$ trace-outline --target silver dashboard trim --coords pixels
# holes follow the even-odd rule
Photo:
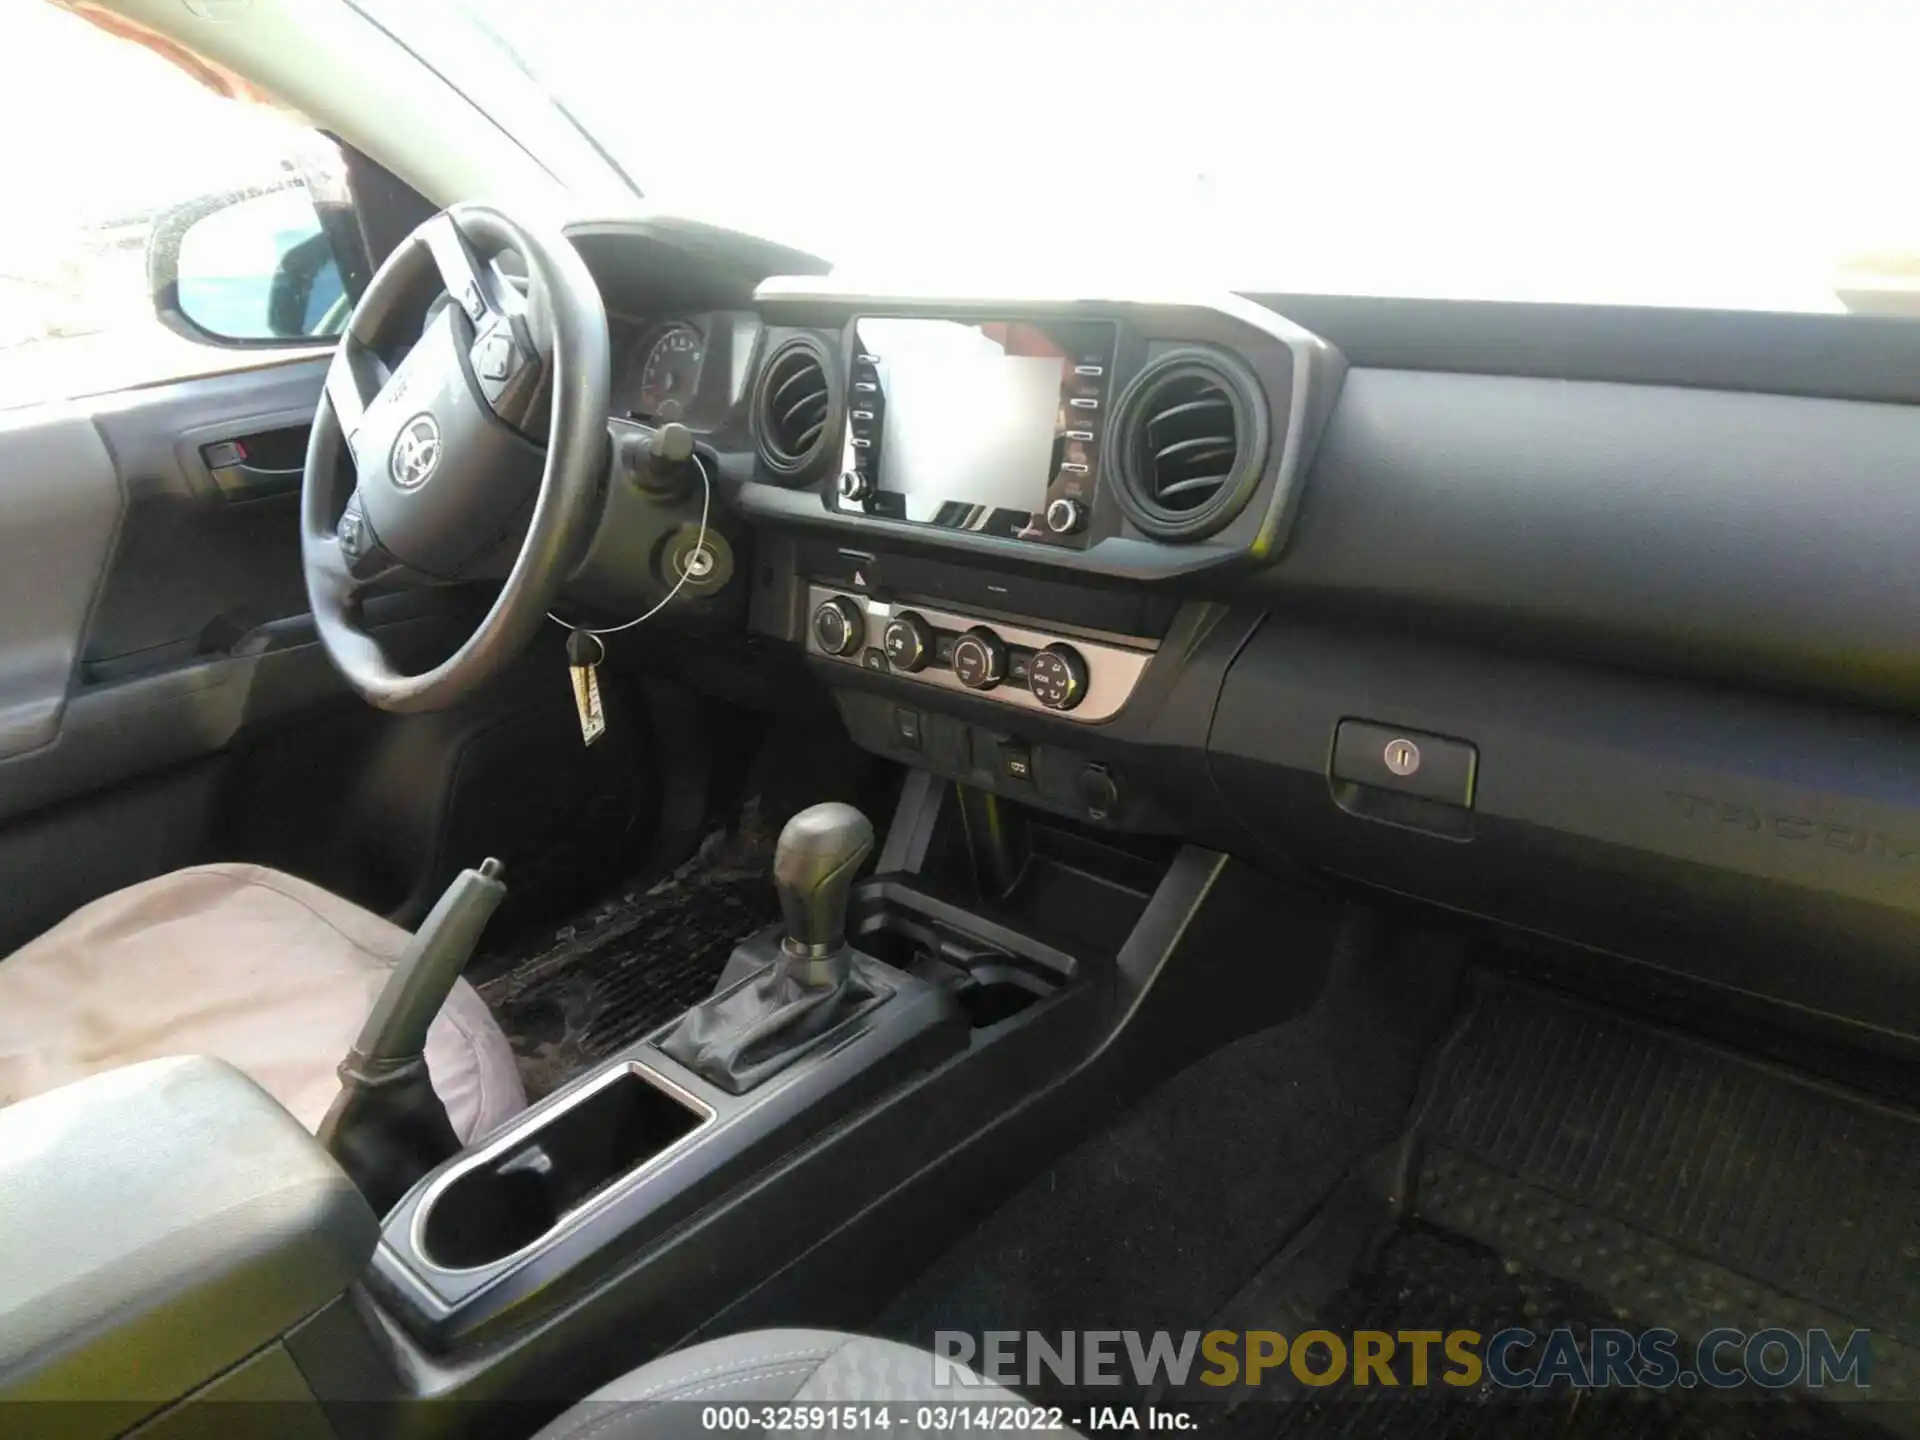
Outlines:
[[[1070,644],[1086,661],[1089,679],[1086,698],[1072,710],[1049,710],[1025,688],[1008,680],[985,692],[969,689],[947,668],[935,662],[917,673],[890,668],[879,674],[1078,723],[1101,723],[1119,714],[1133,694],[1158,648],[1156,642],[1142,641],[1123,645],[1060,632],[1048,632],[989,616],[967,615],[934,606],[904,601],[887,602],[849,591],[810,583],[808,589],[806,647],[810,656],[864,670],[863,650],[873,648],[888,619],[903,611],[913,611],[935,628],[959,633],[979,625],[989,627],[1007,643],[1038,651],[1050,644]],[[848,655],[836,655],[822,648],[815,634],[811,616],[828,600],[844,599],[862,608],[869,645]]]
[[[1207,310],[1231,318],[1289,344],[1331,349],[1323,339],[1263,305],[1228,291],[1168,291],[1146,290],[1136,293],[1076,293],[1060,290],[995,289],[972,291],[961,288],[942,293],[861,288],[849,283],[850,277],[838,273],[822,276],[768,276],[755,288],[755,304],[799,303],[887,310],[962,307],[973,310],[996,306],[1017,309],[1054,306],[1097,307],[1119,310],[1150,308]]]
[[[1337,395],[1346,361],[1327,341],[1267,306],[1228,291],[1145,288],[1129,293],[1037,287],[956,288],[943,294],[878,285],[861,286],[856,276],[839,272],[828,275],[774,275],[755,287],[755,306],[786,314],[796,323],[812,311],[888,314],[926,313],[966,318],[1036,310],[1058,312],[1062,318],[1114,319],[1182,311],[1212,314],[1287,347],[1293,358],[1289,388],[1285,395],[1277,454],[1268,453],[1260,486],[1269,492],[1255,531],[1240,553],[1257,563],[1271,561],[1284,545],[1303,489],[1303,470]],[[1166,579],[1232,562],[1219,545],[1169,546],[1125,535],[1108,535],[1083,548],[1050,547],[1048,562],[1062,570]],[[751,493],[767,487],[749,486],[742,489],[742,508],[763,518],[808,523],[827,521],[835,528],[864,527],[877,534],[908,536],[955,551],[983,554],[1031,554],[1033,544],[983,536],[929,535],[931,527],[878,516],[855,516],[829,506],[816,515],[792,492]]]

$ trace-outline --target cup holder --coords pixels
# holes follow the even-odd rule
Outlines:
[[[512,1138],[504,1148],[482,1150],[476,1163],[455,1173],[424,1201],[417,1231],[419,1252],[432,1264],[446,1270],[470,1270],[497,1263],[540,1241],[567,1217],[616,1184],[667,1157],[712,1119],[712,1111],[638,1064],[628,1064]]]
[[[868,912],[853,929],[853,942],[858,949],[900,970],[947,985],[974,1030],[989,1029],[1056,994],[1072,976],[1072,960],[1058,956],[1062,968],[1045,966],[1010,949],[974,939],[950,927],[931,922],[887,905]]]
[[[1054,987],[1011,965],[979,965],[969,972],[967,981],[953,992],[972,1029],[985,1029],[1011,1018],[1053,993]]]

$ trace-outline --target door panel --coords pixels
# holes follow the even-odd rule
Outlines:
[[[297,529],[297,489],[266,499],[230,500],[203,459],[203,447],[236,436],[310,425],[326,368],[322,358],[176,382],[13,416],[0,435],[0,897],[0,955],[99,893],[181,864],[214,858],[215,799],[234,743],[301,715],[355,702],[328,662],[307,617]],[[401,625],[424,625],[402,600],[390,618]]]
[[[94,418],[126,487],[127,523],[88,635],[84,656],[90,679],[148,673],[207,654],[256,626],[307,611],[299,554],[297,484],[272,498],[235,499],[216,481],[203,451],[225,441],[312,423],[327,365],[316,361],[216,376],[124,395],[97,410]]]
[[[60,415],[33,423],[15,423],[0,429],[0,759],[46,747],[57,734],[91,608],[99,589],[122,513],[122,492],[108,451],[94,425],[82,416]],[[0,803],[4,803],[5,780],[0,777]]]
[[[308,626],[297,529],[297,494],[231,501],[202,459],[202,447],[224,438],[311,422],[326,368],[320,359],[165,384],[94,402],[91,415],[28,413],[0,438],[0,734],[0,821],[225,747],[247,726],[346,696]]]
[[[452,712],[397,717],[369,709],[344,684],[319,643],[308,610],[300,559],[297,492],[235,500],[229,454],[209,446],[310,426],[326,367],[321,359],[155,386],[61,411],[22,416],[0,438],[0,715],[10,747],[0,754],[0,957],[96,896],[171,868],[213,860],[272,862],[413,924],[458,869],[492,853],[507,861],[521,902],[553,900],[645,834],[652,802],[642,723],[606,696],[620,733],[589,749],[581,746],[559,629],[547,626],[521,667]],[[488,600],[458,587],[426,587],[369,601],[365,617],[399,667],[415,672],[439,662],[470,634]],[[283,432],[258,447],[264,470],[282,469],[303,444]]]

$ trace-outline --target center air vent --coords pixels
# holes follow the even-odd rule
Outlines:
[[[1240,513],[1257,485],[1268,447],[1266,413],[1257,383],[1240,365],[1212,352],[1184,349],[1152,361],[1133,381],[1117,407],[1114,424],[1117,494],[1129,518],[1144,532],[1168,540],[1193,540],[1216,532]]]
[[[812,337],[800,336],[785,341],[774,348],[763,368],[756,392],[754,413],[761,457],[769,468],[782,476],[801,477],[813,471],[829,450],[836,407],[824,350]]]

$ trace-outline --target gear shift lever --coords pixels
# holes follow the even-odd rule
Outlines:
[[[838,802],[814,806],[797,814],[784,827],[777,841],[773,871],[786,928],[781,948],[786,956],[836,967],[839,977],[845,974],[851,952],[845,941],[846,910],[853,881],[874,843],[873,825],[855,808]]]
[[[844,1022],[888,997],[892,991],[872,978],[873,961],[859,963],[845,936],[847,906],[853,882],[875,841],[871,823],[852,806],[831,802],[804,810],[787,822],[777,842],[773,870],[786,928],[774,963],[690,1010],[657,1044],[662,1052],[728,1092],[741,1095],[794,1061]]]

